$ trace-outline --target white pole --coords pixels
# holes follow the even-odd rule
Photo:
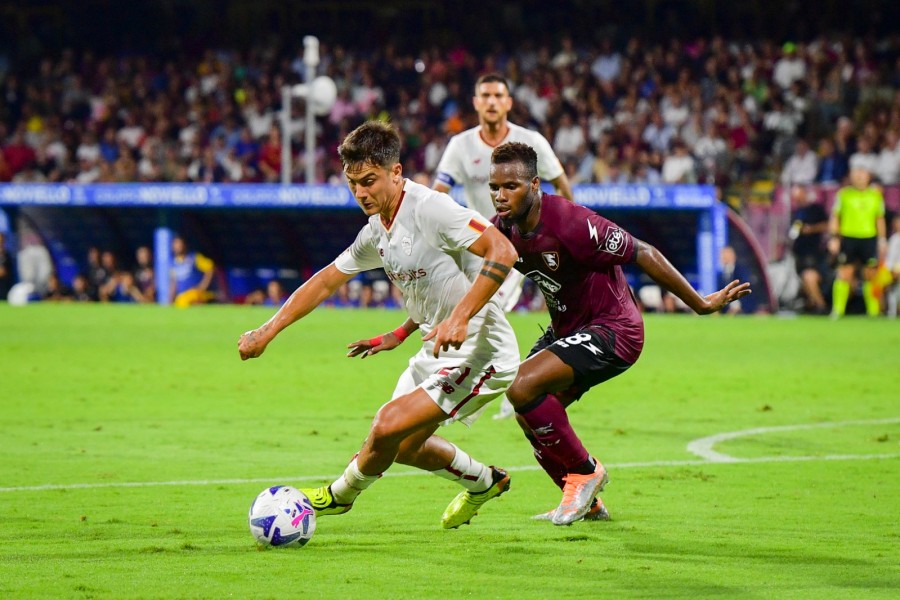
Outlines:
[[[319,40],[314,36],[304,36],[303,40],[304,46],[305,82],[307,86],[307,92],[305,104],[305,140],[306,172],[305,184],[311,184],[315,183],[316,162],[315,157],[315,115],[312,105],[312,83],[316,75],[316,68],[319,63]]]
[[[282,88],[281,134],[281,184],[286,185],[290,184],[291,178],[291,151],[290,124],[292,96],[291,86],[285,84]]]

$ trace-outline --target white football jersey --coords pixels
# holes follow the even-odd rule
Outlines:
[[[451,138],[437,167],[436,179],[451,188],[457,184],[463,186],[466,205],[488,218],[492,217],[495,213],[488,186],[491,155],[495,147],[488,144],[481,138],[481,125],[459,133]],[[542,180],[551,181],[564,173],[564,169],[545,137],[539,133],[509,122],[509,132],[501,143],[514,142],[526,143],[536,150],[538,161],[538,175]]]
[[[458,205],[450,196],[406,179],[400,202],[392,222],[385,227],[379,215],[371,216],[352,244],[333,262],[342,273],[351,274],[383,267],[388,278],[402,291],[409,316],[418,323],[423,335],[431,331],[436,324],[447,318],[469,289],[481,265],[481,258],[477,262],[477,268],[464,269],[463,264],[470,265],[473,261],[463,260],[468,248],[492,224],[475,211]],[[469,335],[459,350],[451,348],[441,356],[490,356],[497,371],[516,368],[519,362],[517,340],[501,308],[492,299],[469,322]],[[433,349],[433,341],[424,344],[430,354]]]

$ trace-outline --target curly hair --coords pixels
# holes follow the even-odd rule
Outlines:
[[[524,171],[523,175],[530,179],[538,176],[537,161],[537,155],[534,149],[529,145],[519,142],[509,142],[499,146],[492,151],[491,161],[493,165],[513,163],[517,162],[522,164]]]

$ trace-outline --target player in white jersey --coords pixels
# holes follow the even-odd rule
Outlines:
[[[513,103],[507,80],[499,74],[492,73],[481,76],[476,82],[473,104],[479,118],[479,125],[453,136],[450,140],[439,163],[433,188],[447,193],[457,183],[463,187],[466,205],[488,218],[494,217],[495,212],[488,184],[491,158],[493,149],[506,142],[521,142],[533,147],[538,156],[538,175],[542,180],[549,181],[555,186],[558,194],[572,201],[574,197],[564,169],[546,138],[538,132],[527,129],[508,121],[507,117]],[[513,270],[497,293],[497,299],[507,312],[514,309],[520,296],[525,275]],[[499,412],[494,418],[507,418],[515,414],[512,405],[504,398]]]
[[[391,333],[351,344],[350,356],[372,354],[382,349],[384,337],[397,344],[418,327],[422,330],[424,343],[398,381],[391,400],[379,409],[364,444],[341,476],[329,486],[305,490],[318,514],[341,514],[350,510],[358,495],[395,462],[414,466],[459,483],[465,488],[449,505],[442,518],[444,528],[454,528],[469,521],[486,501],[508,490],[509,476],[505,471],[476,461],[450,442],[434,434],[440,425],[459,420],[470,424],[487,402],[503,394],[515,377],[519,361],[518,344],[502,309],[491,299],[518,258],[510,243],[483,216],[454,202],[451,198],[402,177],[399,134],[386,123],[371,120],[349,134],[338,149],[351,192],[370,220],[350,247],[298,289],[268,322],[240,337],[239,350],[242,359],[259,357],[278,332],[306,315],[359,272],[381,267],[402,292],[410,319]],[[483,259],[478,269],[464,269],[463,255],[470,253]]]

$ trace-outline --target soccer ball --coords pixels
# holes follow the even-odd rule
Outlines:
[[[267,546],[303,546],[311,539],[316,527],[316,518],[315,511],[306,495],[295,488],[287,486],[273,486],[262,491],[256,498],[250,507],[248,520],[251,533],[257,541]]]

